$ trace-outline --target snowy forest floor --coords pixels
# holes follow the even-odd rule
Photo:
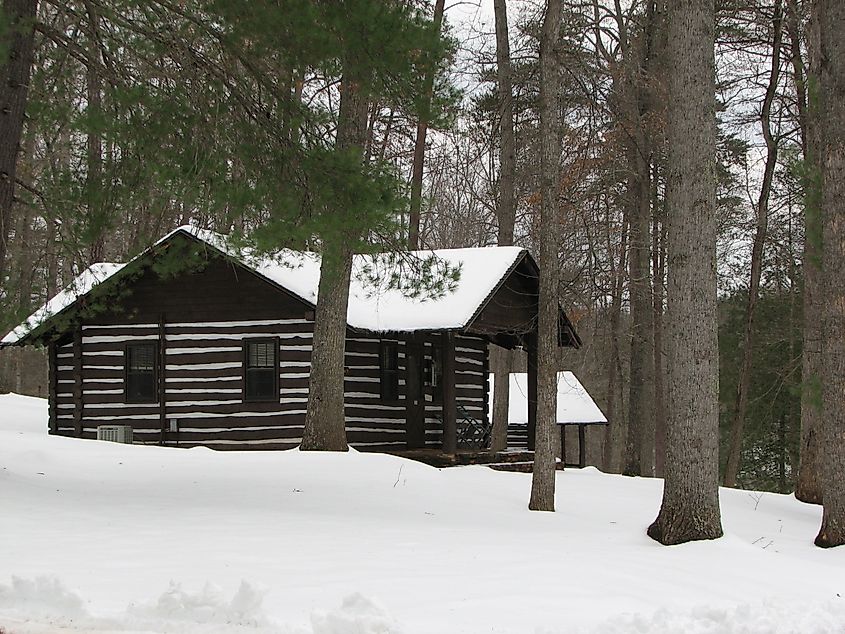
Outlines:
[[[352,452],[343,455],[290,452],[223,453],[204,449],[181,450],[49,437],[46,432],[46,401],[12,395],[0,397],[0,631],[10,634],[73,632],[134,632],[336,634],[568,633],[845,633],[845,548],[823,551],[811,545],[820,523],[820,508],[798,503],[792,496],[721,489],[725,538],[667,549],[644,535],[660,504],[661,480],[605,475],[594,469],[559,471],[556,514],[528,512],[530,474],[496,472],[480,465],[440,470],[396,457]]]

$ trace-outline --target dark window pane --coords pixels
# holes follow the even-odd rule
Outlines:
[[[433,346],[429,348],[429,356],[425,361],[425,383],[432,388],[432,394],[436,399],[439,390],[433,388],[439,388],[441,384],[442,365],[439,347]]]
[[[155,345],[151,344],[137,344],[129,346],[128,350],[129,356],[129,371],[154,371],[155,367]]]
[[[246,398],[251,399],[263,398],[270,399],[275,398],[275,377],[272,369],[248,369],[246,376]]]
[[[157,379],[158,357],[156,344],[130,344],[126,350],[126,372],[125,399],[130,402],[155,402],[157,398]]]
[[[398,383],[399,376],[398,369],[398,347],[396,343],[392,342],[381,342],[379,355],[380,361],[380,393],[382,400],[391,401],[398,400],[399,396]]]
[[[248,344],[248,367],[253,368],[270,368],[274,367],[274,345],[269,342],[252,342]]]
[[[245,341],[246,351],[245,358],[246,362],[245,375],[244,398],[248,400],[278,400],[277,383],[278,368],[277,355],[278,345],[276,341]]]
[[[134,372],[127,375],[127,395],[129,399],[134,401],[143,400],[154,400],[156,397],[156,389],[154,373],[150,372]]]
[[[381,369],[384,371],[393,371],[398,370],[398,349],[396,344],[391,342],[382,342],[380,352]]]

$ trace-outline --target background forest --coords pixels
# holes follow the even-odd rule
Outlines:
[[[126,261],[177,225],[192,223],[224,233],[242,233],[262,246],[318,248],[352,221],[322,212],[333,195],[332,174],[343,173],[343,156],[327,150],[341,134],[341,70],[355,67],[369,87],[364,148],[378,191],[366,190],[357,219],[367,228],[365,244],[390,249],[507,245],[536,248],[540,184],[539,45],[543,3],[513,0],[445,5],[443,1],[403,0],[396,3],[408,15],[448,35],[445,49],[423,29],[397,30],[379,16],[349,26],[341,13],[316,15],[306,0],[292,0],[282,17],[257,1],[248,12],[222,0],[47,0],[18,2],[37,9],[29,93],[14,182],[14,203],[3,211],[0,330],[7,331],[94,261]],[[586,345],[579,351],[561,352],[560,368],[574,371],[606,413],[612,425],[588,432],[590,462],[612,472],[661,475],[665,387],[662,348],[667,227],[663,221],[665,159],[665,12],[660,0],[563,2],[558,50],[557,132],[561,145],[558,182],[559,278],[561,298]],[[806,177],[809,39],[808,10],[800,0],[741,2],[717,1],[717,43],[721,467],[725,484],[785,492],[795,489],[801,421],[804,290]],[[45,395],[47,362],[37,351],[5,349],[0,354],[0,390]],[[357,28],[397,54],[350,61],[338,44]],[[523,371],[525,360],[497,350],[493,368]],[[805,385],[806,402],[814,399],[812,385]]]

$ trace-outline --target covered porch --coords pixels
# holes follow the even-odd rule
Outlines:
[[[479,416],[463,407],[458,392],[461,386],[456,383],[457,370],[456,337],[474,337],[508,350],[520,349],[526,352],[527,438],[526,454],[533,452],[537,405],[537,326],[539,269],[533,259],[526,255],[514,263],[497,288],[486,297],[468,323],[459,330],[443,330],[438,333],[440,361],[439,394],[443,407],[439,417],[442,424],[442,442],[439,448],[426,447],[423,438],[425,402],[410,395],[420,392],[415,386],[419,381],[426,333],[414,333],[406,338],[407,376],[406,418],[408,425],[408,443],[405,449],[391,452],[435,465],[445,465],[517,461],[513,456],[501,455],[497,458],[491,447],[492,422],[490,404],[494,395],[485,375],[483,415]],[[562,308],[559,312],[558,346],[581,347],[581,341]],[[520,456],[519,461],[533,460],[533,455]],[[485,373],[490,369],[485,362]]]

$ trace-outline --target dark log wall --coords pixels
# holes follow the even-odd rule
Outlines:
[[[379,339],[359,335],[346,339],[344,395],[347,438],[350,445],[362,450],[373,450],[405,447],[405,382],[404,377],[406,369],[404,343],[396,339],[385,339],[398,342],[399,380],[399,400],[392,403],[382,402],[380,398],[379,359]]]
[[[508,449],[521,449],[526,450],[528,447],[528,427],[527,423],[509,423],[507,430],[507,445]]]
[[[55,405],[56,419],[56,432],[63,435],[74,435],[74,386],[76,382],[72,339],[67,341],[59,342],[55,345],[56,355],[56,368],[54,373],[56,388],[56,401]]]
[[[233,449],[252,448],[289,448],[299,443],[303,426],[311,342],[311,322],[304,319],[275,319],[193,323],[177,322],[165,324],[165,435],[165,444]],[[131,424],[137,442],[158,443],[163,439],[160,403],[124,403],[124,346],[129,343],[150,341],[159,342],[159,323],[115,326],[98,324],[83,327],[83,355],[84,437],[96,437],[96,426],[104,424]],[[251,337],[276,337],[279,341],[279,402],[243,402],[243,340]],[[177,431],[169,432],[171,421],[176,421]]]
[[[488,408],[487,380],[489,369],[488,347],[486,341],[482,339],[463,336],[457,336],[455,349],[456,353],[456,378],[455,383],[457,404],[463,407],[464,411],[476,420],[487,422]],[[462,414],[460,410],[457,417],[459,427],[461,424]]]
[[[379,338],[356,335],[347,340],[345,393],[347,434],[350,445],[362,450],[404,449],[406,445],[405,400],[406,393],[405,382],[406,371],[405,354],[406,342],[401,338],[384,338],[397,343],[399,360],[399,400],[394,403],[382,403],[379,392]],[[484,339],[459,335],[456,339],[456,401],[473,417],[486,422],[486,382],[488,358],[488,346]],[[440,388],[426,384],[424,388],[425,408],[425,443],[427,447],[438,448],[442,445],[442,403],[439,397]],[[430,361],[435,347],[440,345],[440,335],[427,335],[424,341],[425,359]]]
[[[202,270],[163,280],[149,271],[133,281],[128,291],[122,292],[112,309],[85,321],[81,334],[81,373],[74,361],[73,340],[57,345],[57,395],[59,434],[74,435],[74,379],[81,377],[82,415],[82,437],[94,438],[98,424],[131,424],[136,442],[176,444],[183,446],[204,445],[217,448],[289,448],[299,443],[303,425],[310,357],[312,324],[306,317],[309,306],[265,282],[242,267],[217,258]],[[159,343],[162,329],[165,335],[163,371],[166,403],[124,403],[124,353],[127,343],[150,341]],[[270,336],[279,339],[279,402],[243,402],[243,338]],[[179,432],[164,431],[175,419]]]
[[[132,284],[132,293],[123,299],[121,309],[100,314],[84,323],[78,335],[56,343],[56,376],[57,434],[79,436],[73,422],[77,420],[83,438],[95,438],[98,424],[131,424],[136,442],[190,447],[200,445],[220,449],[286,449],[300,444],[307,400],[313,323],[307,318],[308,307],[246,271],[223,262],[214,262],[204,271],[162,281],[150,272]],[[404,341],[399,341],[399,402],[383,403],[380,398],[378,337],[351,334],[347,342],[345,394],[347,430],[350,444],[362,450],[397,449],[406,447]],[[160,333],[165,335],[162,366],[165,403],[126,403],[124,395],[124,356],[127,343],[161,342]],[[279,339],[279,400],[271,402],[243,402],[243,339],[251,337]],[[474,418],[486,418],[487,343],[479,337],[456,337],[456,399]],[[442,441],[442,408],[436,393],[439,389],[426,385],[425,445],[438,448]],[[425,349],[427,357],[439,342],[438,335],[426,336]],[[179,431],[169,431],[173,423]]]
[[[173,435],[180,444],[200,444],[216,448],[288,448],[300,443],[307,400],[312,324],[309,320],[292,318],[280,320],[221,322],[198,324],[186,322],[166,325],[167,357],[166,378],[168,419],[178,418],[179,433]],[[243,340],[251,337],[260,338],[275,337],[279,343],[279,400],[270,402],[243,402]]]

